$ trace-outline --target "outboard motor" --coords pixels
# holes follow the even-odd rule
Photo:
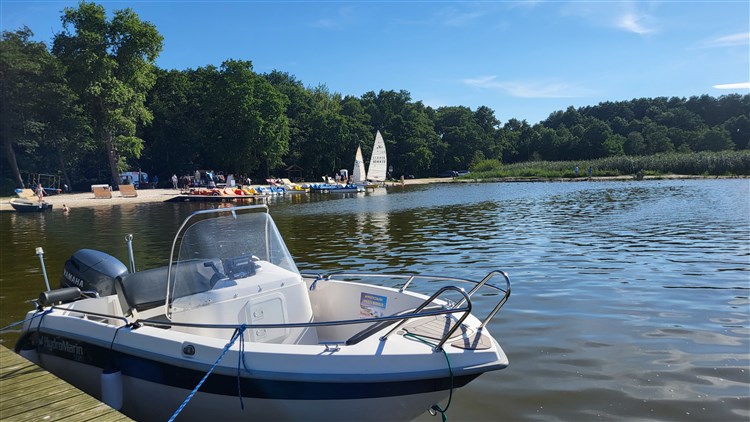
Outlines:
[[[77,287],[82,291],[96,291],[101,296],[116,294],[115,285],[115,279],[118,277],[128,273],[127,267],[115,257],[100,251],[89,249],[82,249],[75,252],[66,262],[64,268],[63,275],[60,280],[60,287]]]

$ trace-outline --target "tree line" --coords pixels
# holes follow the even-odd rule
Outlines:
[[[102,6],[82,1],[77,7],[63,10],[63,30],[55,36],[51,47],[34,40],[30,28],[3,32],[0,42],[0,76],[2,80],[2,101],[0,105],[0,135],[2,139],[2,186],[23,186],[22,170],[61,174],[67,184],[85,191],[90,183],[117,183],[119,171],[140,169],[165,180],[172,174],[191,174],[197,169],[211,169],[258,178],[287,175],[285,169],[294,164],[308,181],[351,167],[358,144],[368,158],[378,129],[383,134],[394,175],[433,176],[445,170],[467,169],[488,159],[508,164],[531,161],[569,161],[682,152],[750,150],[750,95],[641,98],[556,111],[536,125],[510,117],[503,125],[491,108],[482,105],[475,110],[462,106],[428,107],[403,90],[368,92],[358,97],[331,92],[325,85],[310,87],[286,72],[256,73],[250,60],[228,60],[220,65],[183,70],[160,70],[155,64],[164,40],[153,24],[142,21],[131,9],[116,10],[109,20]]]

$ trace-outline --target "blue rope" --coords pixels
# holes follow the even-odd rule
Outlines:
[[[52,310],[53,309],[49,309],[43,312],[36,313],[30,317],[25,319],[21,321],[15,322],[7,326],[0,329],[0,334],[4,333],[7,329],[20,325],[32,320],[37,317],[51,312]]]
[[[169,420],[169,422],[173,422],[175,419],[184,408],[197,392],[209,376],[217,366],[221,360],[237,339],[242,337],[242,334],[246,328],[246,327],[243,323],[234,333],[220,355],[208,371],[200,381],[174,413]],[[239,346],[244,350],[244,345]],[[239,376],[238,378],[238,389],[239,387]],[[242,400],[240,394],[240,399]]]
[[[445,357],[447,362],[450,375],[450,383],[449,398],[444,410],[437,403],[432,406],[430,410],[440,413],[442,418],[442,422],[447,422],[447,417],[446,413],[450,405],[452,400],[452,396],[454,388],[454,376],[451,365],[449,357],[445,349],[441,349]],[[430,342],[421,337],[411,333],[406,333],[403,337],[414,339],[428,345],[435,346],[437,345]]]
[[[316,279],[311,284],[309,288],[310,291],[314,291],[318,282],[319,281],[324,280],[324,277],[322,275],[318,275]]]
[[[242,328],[238,329],[240,342],[239,348],[240,358],[238,358],[237,367],[237,387],[238,395],[240,400],[241,410],[245,411],[244,410],[244,404],[241,392],[241,370],[240,365],[241,363],[247,369],[244,359],[245,354],[244,353],[245,348],[244,341],[244,331],[246,327],[243,323],[241,327]]]

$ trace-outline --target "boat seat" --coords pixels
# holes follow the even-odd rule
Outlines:
[[[154,308],[165,304],[167,287],[168,266],[126,274],[116,277],[115,288],[125,315],[131,314],[133,310],[142,311]],[[173,293],[173,299],[210,290],[216,282],[215,272],[211,268],[204,265],[205,260],[182,262],[174,267],[176,272],[174,276],[178,283]]]

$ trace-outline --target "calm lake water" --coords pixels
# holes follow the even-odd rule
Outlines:
[[[401,271],[479,279],[496,268],[507,271],[513,282],[513,295],[489,327],[511,359],[508,369],[485,374],[455,394],[447,414],[450,421],[556,421],[605,420],[748,421],[750,410],[750,180],[730,180],[457,184],[397,187],[357,196],[314,195],[270,200],[270,210],[301,270]],[[212,205],[184,203],[101,207],[35,215],[0,214],[0,326],[22,319],[44,284],[34,248],[43,245],[51,283],[57,284],[65,260],[78,248],[103,249],[127,263],[126,233],[134,233],[137,268],[143,269],[166,264],[171,240],[182,218],[194,210]],[[480,298],[476,306],[488,310],[497,298]],[[0,335],[1,343],[12,348],[16,333]],[[418,420],[440,422],[427,413]]]

